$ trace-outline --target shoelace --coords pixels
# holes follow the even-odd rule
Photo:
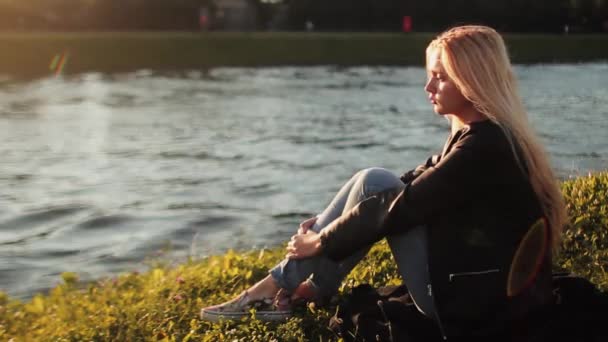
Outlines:
[[[266,298],[254,300],[250,299],[247,290],[245,292],[236,304],[235,307],[243,309],[241,310],[247,311],[253,308],[257,310],[265,310],[273,307],[274,300],[271,298]]]

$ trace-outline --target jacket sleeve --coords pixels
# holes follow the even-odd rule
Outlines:
[[[419,165],[414,169],[410,170],[406,172],[400,176],[401,181],[405,184],[409,183],[420,175],[429,168],[436,165],[440,159],[440,155],[434,155],[429,157],[424,164]]]
[[[425,223],[434,215],[440,215],[443,210],[451,206],[456,206],[469,201],[470,196],[473,196],[475,187],[483,186],[482,181],[484,175],[491,166],[482,144],[477,144],[473,136],[465,136],[435,165],[428,168],[401,191],[388,191],[382,192],[361,202],[351,210],[334,221],[321,231],[322,250],[325,255],[334,260],[340,260],[352,254],[363,247],[379,240],[388,234],[402,232],[408,229]]]
[[[430,167],[418,177],[406,186],[390,207],[385,222],[386,233],[399,232],[429,222],[434,216],[442,214],[446,209],[457,208],[467,203],[482,190],[486,187],[488,182],[496,181],[498,173],[496,168],[500,161],[488,142],[475,135],[465,135],[454,146],[435,166]]]
[[[342,215],[327,226],[320,232],[320,236],[322,245],[322,253],[331,259],[339,261],[359,250],[364,247],[377,241],[384,237],[384,231],[383,226],[394,198],[401,193],[397,190],[389,190],[379,193],[360,202],[348,212]]]

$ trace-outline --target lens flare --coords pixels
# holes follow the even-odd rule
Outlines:
[[[69,60],[69,53],[65,52],[64,53],[58,54],[53,57],[49,66],[49,70],[56,76],[58,76],[63,73],[64,70]]]

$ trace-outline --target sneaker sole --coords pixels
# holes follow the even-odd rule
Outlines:
[[[251,315],[247,312],[229,312],[207,311],[203,309],[200,314],[200,318],[204,321],[217,322],[221,320],[239,320],[244,317],[248,317]],[[283,321],[289,319],[291,316],[291,311],[257,311],[255,314],[256,319],[264,321]]]

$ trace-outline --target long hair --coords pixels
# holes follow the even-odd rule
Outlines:
[[[439,50],[441,62],[447,74],[454,82],[465,98],[473,104],[475,108],[502,129],[510,143],[515,158],[523,172],[527,175],[550,227],[554,251],[558,249],[562,231],[567,219],[566,209],[557,178],[551,168],[548,156],[528,121],[528,116],[518,92],[517,82],[502,38],[494,29],[484,26],[459,26],[444,32],[430,43],[427,49],[427,58],[435,51]]]

